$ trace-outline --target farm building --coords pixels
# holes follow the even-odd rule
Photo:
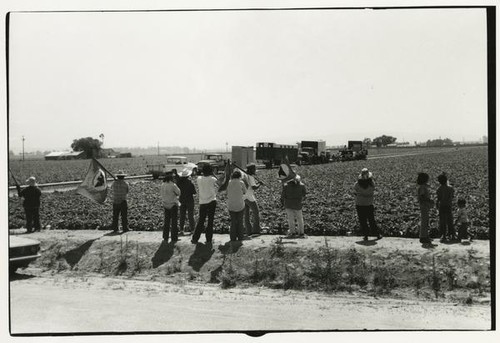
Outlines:
[[[83,151],[79,151],[73,152],[75,151],[71,151],[69,152],[52,152],[46,155],[45,156],[45,160],[66,160],[81,159],[85,157],[85,155]]]

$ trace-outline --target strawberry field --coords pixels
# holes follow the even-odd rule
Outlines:
[[[296,171],[300,174],[308,192],[303,209],[307,235],[337,235],[358,234],[358,225],[352,188],[361,169],[367,166],[373,173],[376,185],[375,204],[377,222],[385,236],[397,236],[418,237],[419,223],[419,210],[415,195],[417,173],[423,171],[431,176],[431,191],[434,197],[438,184],[436,178],[442,171],[447,172],[451,184],[455,189],[456,199],[462,197],[466,199],[473,232],[477,238],[489,239],[489,213],[488,150],[484,147],[473,147],[428,154],[381,158],[372,160],[297,167]],[[103,205],[94,203],[72,191],[43,194],[40,213],[43,226],[50,225],[51,229],[107,229],[111,221],[111,203],[109,198]],[[163,214],[159,193],[160,181],[130,182],[129,207],[129,226],[135,230],[162,230]],[[261,223],[266,233],[284,233],[287,228],[285,212],[279,202],[281,187],[276,170],[259,170],[257,177],[265,183],[256,193],[260,209]],[[80,180],[87,169],[89,161],[56,161],[57,168],[46,171],[40,167],[27,173],[20,171],[18,165],[12,164],[13,173],[21,173],[23,178],[31,172],[42,182]],[[146,157],[138,163],[139,158],[131,159],[103,160],[104,165],[112,171],[123,168],[131,175],[145,174]],[[225,195],[220,193],[218,200],[214,226],[216,232],[224,233],[229,231],[229,218],[225,201]],[[9,228],[18,228],[24,226],[24,214],[20,199],[13,197],[9,199]],[[431,234],[437,235],[437,210],[431,213]],[[46,161],[31,161],[41,163]]]

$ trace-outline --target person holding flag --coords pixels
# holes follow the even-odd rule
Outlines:
[[[18,196],[24,198],[23,205],[25,211],[26,219],[26,223],[27,233],[30,233],[34,231],[40,231],[41,229],[40,219],[39,212],[40,205],[41,191],[37,186],[35,177],[31,176],[25,181],[29,186],[21,190],[20,186],[15,179]]]
[[[118,232],[118,223],[119,217],[121,214],[122,226],[122,230],[124,233],[129,231],[128,224],[127,214],[128,208],[127,199],[127,195],[129,191],[129,185],[124,179],[127,174],[126,174],[121,170],[115,175],[117,179],[113,182],[112,186],[113,198],[113,213],[112,228],[113,232]]]

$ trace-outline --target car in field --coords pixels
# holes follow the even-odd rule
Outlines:
[[[168,173],[175,171],[180,173],[184,168],[191,170],[193,175],[197,174],[198,169],[197,165],[193,163],[188,161],[187,157],[181,156],[168,156],[165,161],[165,163],[147,165],[148,173],[152,175],[153,179],[157,179],[164,176]]]
[[[42,255],[39,254],[40,248],[40,242],[36,240],[17,236],[12,234],[9,238],[9,273],[13,275],[18,268],[24,268],[28,266],[31,262],[37,259]]]
[[[212,166],[213,173],[216,174],[220,172],[224,171],[226,164],[227,163],[222,154],[205,154],[203,159],[198,162],[197,165],[198,170],[202,171],[203,165],[208,164]]]

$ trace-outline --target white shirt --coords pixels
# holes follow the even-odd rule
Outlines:
[[[254,192],[254,189],[251,187],[257,186],[254,176],[247,174],[246,175],[248,184],[248,188],[246,193],[245,194],[244,199],[253,202],[257,201],[256,200]]]
[[[199,191],[199,204],[207,204],[211,202],[216,200],[217,188],[217,179],[213,176],[199,176],[197,179],[197,183]]]

